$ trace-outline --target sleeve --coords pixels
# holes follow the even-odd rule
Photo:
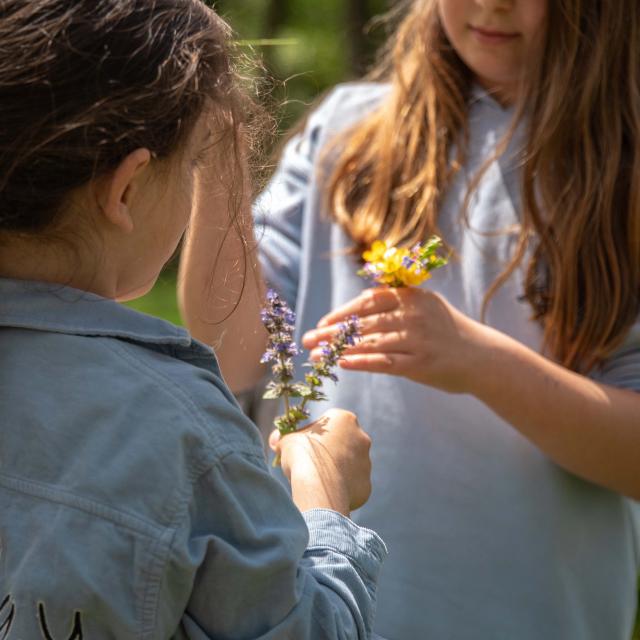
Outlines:
[[[309,200],[312,194],[315,175],[322,159],[323,171],[331,166],[331,155],[325,158],[321,152],[327,140],[344,131],[378,106],[389,92],[389,86],[383,83],[356,82],[339,85],[332,90],[326,98],[310,116],[301,132],[293,136],[285,148],[275,174],[267,187],[254,204],[254,218],[263,272],[268,283],[282,294],[294,310],[298,288],[305,214],[317,205]]]
[[[364,639],[371,638],[377,576],[386,551],[384,544],[374,532],[359,527],[342,515],[326,510],[313,510],[301,516],[284,489],[269,473],[263,460],[254,456],[233,452],[200,478],[192,507],[189,526],[177,536],[172,565],[172,576],[167,579],[167,589],[191,582],[191,592],[177,637],[193,640],[218,639],[270,639],[293,638],[300,640]]]
[[[260,260],[266,282],[284,297],[293,310],[295,309],[299,280],[301,257],[303,215],[308,192],[313,177],[315,157],[322,130],[321,112],[311,117],[304,131],[294,136],[286,145],[276,172],[264,192],[258,197],[253,208],[256,236],[259,246]]]
[[[609,357],[592,377],[598,382],[619,388],[631,390],[640,393],[640,318],[632,327],[621,347]]]

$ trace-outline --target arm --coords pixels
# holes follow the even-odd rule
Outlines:
[[[200,477],[191,511],[191,522],[177,536],[171,570],[164,581],[166,591],[182,584],[190,593],[181,622],[184,637],[196,640],[235,638],[295,638],[299,640],[365,640],[371,634],[377,577],[386,549],[377,535],[356,525],[343,515],[328,509],[313,509],[300,516],[281,484],[271,477],[261,457],[235,451],[224,457],[216,466]]]
[[[470,385],[471,392],[517,429],[560,465],[585,479],[640,500],[640,394],[598,383],[564,368],[499,332],[494,332],[480,348],[476,356],[486,360],[481,374],[475,375]]]
[[[229,210],[228,194],[222,186],[210,180],[198,189],[199,196],[182,252],[178,284],[179,307],[186,324],[194,337],[214,347],[227,383],[234,392],[239,393],[255,386],[264,375],[265,368],[258,362],[266,346],[267,334],[259,319],[264,287],[256,248],[248,202],[249,187],[245,185],[245,195],[236,227],[228,216],[214,215],[218,212]]]
[[[240,234],[232,227],[230,220],[220,223],[212,212],[228,210],[228,198],[222,185],[206,184],[200,190],[201,198],[196,207],[182,254],[178,286],[181,311],[189,330],[197,338],[214,347],[227,383],[236,394],[253,388],[265,374],[266,368],[258,362],[265,349],[267,334],[260,320],[260,310],[263,305],[266,280],[286,298],[291,308],[295,309],[298,284],[301,247],[301,227],[308,182],[313,171],[311,157],[315,151],[308,134],[294,137],[286,147],[278,170],[253,207],[257,230],[255,234],[247,194],[240,227],[249,247],[244,245]],[[241,272],[244,259],[248,259],[246,276]],[[251,193],[249,187],[245,185],[245,194]]]
[[[468,318],[435,294],[417,289],[395,290],[379,290],[368,292],[326,317],[318,330],[306,335],[305,346],[310,349],[335,330],[334,324],[351,313],[362,315],[365,335],[362,342],[350,351],[341,364],[344,368],[396,374],[450,392],[473,394],[519,431],[562,467],[583,478],[636,499],[640,499],[640,394],[606,385],[570,371],[533,351],[506,335]],[[637,379],[640,386],[640,364]]]
[[[251,247],[249,277],[244,280],[237,265],[242,265],[243,247],[237,234],[232,232],[224,242],[224,231],[229,225],[228,221],[217,222],[215,212],[228,210],[227,189],[213,178],[199,190],[202,195],[196,207],[182,256],[179,283],[179,300],[185,322],[194,336],[215,347],[227,384],[236,393],[250,389],[263,377],[266,370],[258,361],[264,350],[267,336],[259,318],[264,290],[263,278],[286,299],[292,309],[296,309],[302,246],[302,228],[308,190],[316,169],[315,163],[327,118],[341,98],[341,92],[336,90],[310,117],[303,132],[292,137],[285,147],[275,175],[254,205],[255,233],[249,211],[250,187],[246,184],[243,229]],[[230,317],[226,317],[236,303],[243,283],[245,287],[238,309]],[[216,257],[221,250],[220,257],[216,265]]]

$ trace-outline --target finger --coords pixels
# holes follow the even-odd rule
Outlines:
[[[269,437],[268,443],[271,449],[275,452],[279,452],[281,435],[277,429],[272,431]]]
[[[406,376],[410,370],[412,363],[412,356],[404,353],[377,353],[373,354],[360,354],[345,356],[339,360],[339,366],[344,370],[362,371],[392,375],[401,375]]]
[[[398,297],[395,290],[387,288],[365,290],[362,294],[324,316],[318,323],[318,327],[321,328],[340,322],[353,315],[363,318],[370,315],[392,310],[398,307]]]
[[[361,336],[373,333],[382,332],[390,332],[396,330],[402,325],[405,320],[404,315],[398,311],[389,311],[364,317],[359,319],[359,332]],[[335,324],[308,331],[303,336],[302,340],[303,346],[307,349],[314,349],[321,341],[329,341],[333,339],[340,329],[339,325]]]
[[[409,355],[415,352],[414,346],[405,331],[392,331],[390,332],[381,332],[367,335],[359,338],[355,345],[349,346],[345,351],[343,357],[350,355],[366,353],[401,353]],[[324,356],[323,349],[319,347],[314,347],[310,353],[310,360],[315,361],[319,360]]]
[[[389,333],[403,330],[407,323],[407,319],[406,315],[403,311],[396,309],[397,310],[379,313],[362,318],[359,322],[359,332],[362,337],[374,333]]]
[[[386,353],[400,353],[408,355],[416,351],[414,347],[405,331],[391,331],[374,333],[364,336],[353,345],[348,347],[344,355],[349,356],[357,354]]]
[[[317,346],[320,342],[332,340],[339,331],[338,325],[333,325],[320,329],[311,330],[305,333],[302,338],[302,344],[307,349],[312,349]]]

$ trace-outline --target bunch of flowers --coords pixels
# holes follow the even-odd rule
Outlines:
[[[392,287],[403,287],[420,285],[431,277],[431,272],[449,263],[447,258],[439,254],[442,244],[441,238],[433,235],[425,244],[418,244],[411,248],[401,248],[391,246],[384,241],[375,241],[369,250],[364,252],[362,256],[365,262],[364,266],[357,274],[369,279],[375,283]]]
[[[354,345],[359,333],[359,322],[357,317],[353,316],[339,326],[339,331],[331,342],[321,342],[322,356],[318,361],[304,365],[311,369],[305,376],[304,382],[295,382],[293,357],[299,354],[299,350],[293,338],[296,315],[274,290],[270,290],[267,294],[266,305],[261,314],[261,319],[269,334],[268,347],[261,360],[262,363],[271,363],[273,378],[268,384],[263,398],[268,399],[284,398],[285,413],[277,418],[274,423],[283,436],[297,431],[303,421],[311,417],[307,406],[309,402],[327,399],[321,390],[324,379],[330,379],[337,383],[337,377],[334,371],[338,361],[348,346]],[[298,400],[298,404],[292,404],[294,399]]]

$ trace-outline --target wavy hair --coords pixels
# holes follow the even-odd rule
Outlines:
[[[237,87],[229,49],[230,28],[200,0],[5,0],[0,0],[0,104],[3,110],[0,125],[0,233],[42,234],[53,228],[61,216],[67,197],[73,190],[114,169],[134,149],[146,146],[160,162],[182,149],[204,109],[220,123],[217,133],[230,147],[237,148],[247,103]],[[231,166],[242,172],[239,153],[231,154]]]
[[[520,238],[510,263],[487,293],[485,304],[523,261],[527,258],[525,295],[544,331],[544,349],[568,368],[586,372],[603,361],[622,341],[640,311],[640,4],[635,0],[554,0],[550,5],[542,56],[526,74],[516,111],[516,121],[523,118],[527,125],[523,152]],[[468,139],[467,114],[473,76],[449,42],[440,23],[435,0],[413,1],[370,78],[390,84],[390,93],[380,106],[345,134],[328,185],[329,210],[359,248],[382,236],[394,244],[417,242],[438,231],[438,213],[443,196],[465,159]]]

